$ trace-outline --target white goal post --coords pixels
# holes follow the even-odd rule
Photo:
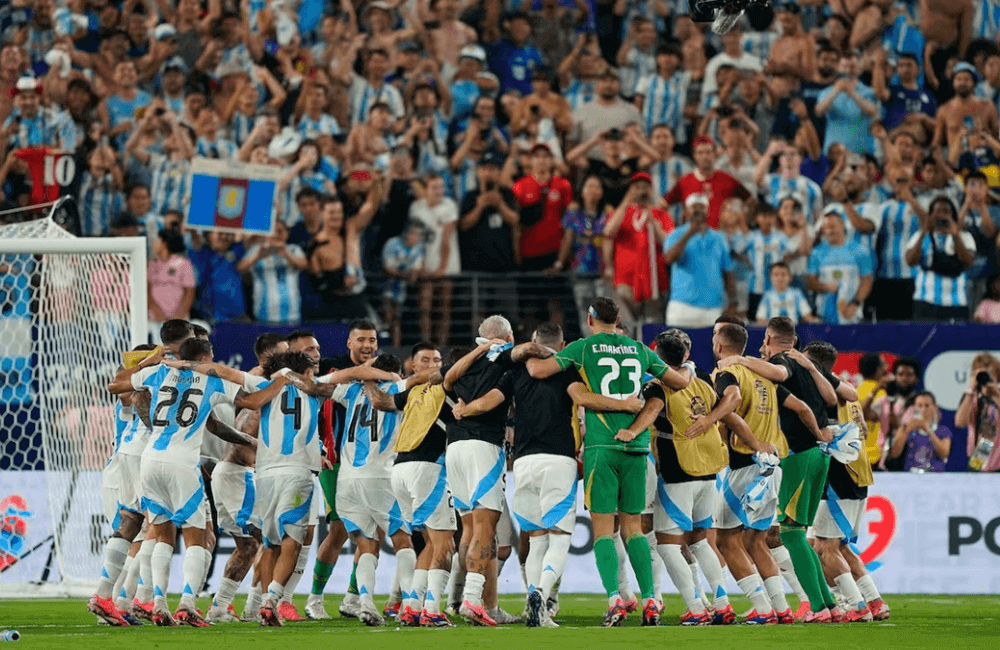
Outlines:
[[[46,218],[0,226],[0,516],[4,517],[0,535],[0,597],[91,595],[103,565],[103,546],[111,530],[101,492],[101,471],[111,452],[115,432],[114,399],[105,389],[121,362],[121,352],[147,341],[147,238],[76,238],[52,218],[63,201],[54,203]]]

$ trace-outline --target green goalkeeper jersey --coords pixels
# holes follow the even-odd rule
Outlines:
[[[648,372],[657,377],[662,376],[669,368],[645,345],[623,335],[608,333],[599,333],[570,344],[554,357],[563,371],[572,365],[576,367],[590,391],[610,398],[623,399],[639,394],[643,383],[644,374]],[[584,443],[587,448],[607,448],[636,453],[648,453],[650,449],[650,434],[648,429],[628,443],[614,439],[619,430],[628,428],[636,418],[634,414],[609,412],[601,413],[587,409],[585,416],[586,429]]]

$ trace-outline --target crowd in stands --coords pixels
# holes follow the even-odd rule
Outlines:
[[[348,319],[376,312],[397,331],[406,304],[419,309],[421,336],[448,342],[453,280],[474,273],[532,273],[585,304],[595,295],[617,295],[634,323],[664,320],[682,327],[708,326],[724,311],[757,323],[775,315],[837,323],[896,320],[1000,321],[999,224],[1000,0],[818,1],[751,6],[739,27],[721,37],[691,20],[686,0],[389,0],[123,0],[13,0],[0,6],[0,145],[4,150],[0,179],[7,207],[40,203],[62,193],[76,197],[82,236],[144,235],[150,240],[150,318],[252,319],[275,324]],[[273,235],[251,238],[184,228],[194,157],[281,167]],[[549,318],[576,318],[549,301]]]

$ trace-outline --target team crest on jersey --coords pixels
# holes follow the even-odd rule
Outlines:
[[[707,405],[705,401],[701,396],[696,395],[691,398],[690,409],[692,416],[702,416],[707,415],[708,411]]]

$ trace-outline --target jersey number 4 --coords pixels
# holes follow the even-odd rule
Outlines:
[[[170,423],[166,416],[172,406],[180,400],[174,418],[177,425],[181,427],[189,427],[196,421],[199,411],[197,402],[193,398],[203,396],[203,390],[196,388],[188,388],[182,393],[174,386],[162,386],[159,391],[166,394],[166,398],[158,402],[153,414],[152,425],[159,427],[168,427]]]
[[[614,358],[604,357],[597,360],[597,365],[609,368],[602,379],[600,387],[600,395],[616,399],[626,399],[639,393],[641,387],[640,383],[643,373],[643,369],[638,359],[630,358],[624,359],[620,362]],[[623,368],[626,370],[625,378],[628,383],[628,392],[621,393],[612,391],[611,384],[621,377]]]
[[[354,443],[356,432],[358,426],[370,428],[370,442],[378,442],[378,425],[377,412],[367,404],[363,404],[354,411],[354,415],[349,426],[347,439],[349,443]]]

